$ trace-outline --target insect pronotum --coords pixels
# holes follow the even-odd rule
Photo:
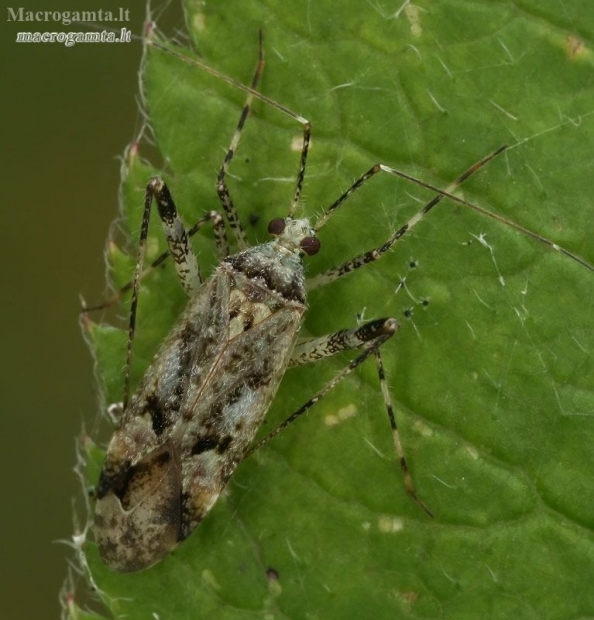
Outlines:
[[[247,93],[247,98],[215,184],[223,212],[210,211],[187,233],[168,187],[160,177],[152,178],[147,185],[136,268],[132,283],[119,291],[132,290],[122,421],[110,441],[96,490],[95,534],[102,560],[114,571],[130,572],[148,568],[163,558],[196,527],[213,506],[238,463],[304,413],[369,357],[375,358],[381,390],[407,492],[428,515],[433,514],[416,493],[401,444],[381,358],[380,348],[395,334],[400,325],[390,316],[315,338],[297,340],[307,304],[307,290],[330,283],[363,266],[381,259],[391,247],[444,198],[458,202],[533,238],[594,271],[591,265],[549,240],[451,194],[456,187],[506,148],[501,147],[463,172],[446,190],[441,190],[383,164],[375,164],[325,210],[315,223],[295,216],[303,186],[311,134],[311,122],[256,91],[264,66],[261,37],[260,55],[251,85],[246,86],[150,38],[147,43],[202,69]],[[273,219],[267,228],[273,240],[250,248],[225,181],[254,98],[261,100],[303,125],[303,139],[294,194],[287,216]],[[402,177],[434,191],[437,195],[379,246],[321,274],[306,282],[302,259],[321,250],[317,233],[346,200],[370,179],[381,172]],[[138,300],[152,203],[157,207],[170,250],[153,262],[154,267],[170,255],[188,299],[187,307],[163,343],[134,393],[129,398],[130,374]],[[348,366],[257,444],[252,444],[287,368],[309,363],[352,349],[358,351]],[[212,275],[204,281],[190,242],[191,235],[207,223],[212,224],[220,262]],[[229,252],[225,222],[239,251]]]

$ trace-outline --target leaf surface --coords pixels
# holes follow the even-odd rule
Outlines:
[[[402,329],[382,350],[403,444],[418,493],[437,515],[432,521],[406,496],[373,363],[367,363],[278,438],[240,465],[224,496],[190,538],[160,564],[143,573],[117,576],[102,566],[92,545],[87,549],[94,576],[115,616],[173,618],[506,618],[543,620],[594,615],[593,416],[594,274],[565,256],[469,209],[444,201],[378,262],[312,293],[304,333],[319,335],[354,325],[357,318],[397,317]],[[257,29],[264,28],[267,64],[260,91],[312,121],[314,133],[301,212],[314,218],[377,161],[394,167],[443,188],[473,163],[505,142],[511,148],[464,184],[458,194],[559,244],[593,264],[591,183],[594,133],[592,38],[594,17],[588,3],[573,2],[561,15],[555,2],[423,2],[411,4],[253,1],[229,0],[200,7],[191,1],[186,8],[193,45],[201,60],[241,82],[249,84],[257,56]],[[162,160],[152,169],[133,156],[123,187],[123,226],[137,239],[144,186],[153,173],[164,175],[188,226],[208,210],[219,208],[214,183],[246,94],[158,50],[151,50],[143,70],[144,97]],[[264,242],[268,220],[286,213],[293,193],[301,125],[257,100],[231,167],[229,186],[251,243]],[[310,276],[379,245],[433,194],[387,174],[377,176],[348,200],[319,233],[323,250],[306,262]],[[143,280],[134,370],[137,381],[185,302],[169,265]],[[272,429],[349,362],[348,356],[288,372],[262,432]],[[91,332],[108,403],[121,399],[124,333],[94,326]],[[194,242],[206,274],[215,262],[211,230],[204,229]],[[121,285],[129,279],[133,259],[113,251],[113,279]],[[165,246],[156,220],[148,251],[153,259]],[[150,147],[140,144],[140,156],[152,156]]]

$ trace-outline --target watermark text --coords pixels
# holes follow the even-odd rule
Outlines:
[[[132,40],[132,34],[130,30],[123,28],[118,32],[109,31],[87,32],[20,32],[16,34],[16,43],[59,43],[69,47],[82,43],[130,43]]]
[[[130,9],[121,7],[116,11],[98,9],[94,11],[49,11],[45,10],[31,11],[21,7],[17,8],[7,7],[8,17],[7,21],[24,22],[51,22],[60,23],[64,25],[69,25],[73,23],[121,22],[130,22]]]

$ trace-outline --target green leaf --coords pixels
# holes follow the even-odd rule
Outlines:
[[[305,416],[239,466],[225,494],[189,539],[152,570],[120,576],[103,567],[92,544],[87,549],[93,576],[113,614],[133,618],[452,618],[551,619],[594,615],[593,411],[594,273],[565,256],[467,208],[444,201],[378,262],[312,293],[304,333],[319,335],[354,325],[358,313],[367,319],[394,316],[402,323],[399,333],[383,347],[383,355],[402,440],[417,491],[437,516],[431,521],[405,493],[373,363],[367,362]],[[267,67],[259,90],[313,122],[313,136],[302,209],[313,218],[378,161],[441,187],[504,142],[512,148],[465,183],[460,195],[552,240],[593,264],[591,183],[594,131],[593,14],[587,3],[519,2],[484,2],[348,3],[227,0],[223,3],[187,3],[187,16],[197,56],[223,73],[249,84],[257,56],[257,29],[264,27]],[[218,205],[214,182],[246,96],[242,91],[153,48],[143,69],[146,103],[162,160],[153,171],[140,161],[152,151],[144,142],[128,156],[129,175],[124,181],[124,225],[137,239],[144,186],[152,173],[163,174],[188,225]],[[252,244],[265,240],[267,221],[287,213],[293,190],[301,125],[257,100],[231,167],[230,189]],[[306,262],[310,276],[377,246],[433,196],[428,191],[386,174],[375,177],[346,202],[321,231],[322,252]],[[185,302],[169,265],[142,281],[134,372],[137,381]],[[270,430],[336,374],[352,355],[288,372],[263,430]],[[120,399],[125,337],[94,326],[92,340],[101,364],[107,403]],[[214,264],[212,232],[205,228],[194,242],[206,273]],[[114,260],[114,279],[121,284],[130,278],[130,260]],[[156,221],[148,250],[152,259],[165,247]]]

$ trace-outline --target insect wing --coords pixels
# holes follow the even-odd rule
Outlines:
[[[119,572],[132,572],[147,568],[162,559],[178,542],[181,516],[179,455],[169,441],[145,457],[138,465],[127,468],[123,473],[118,488],[114,485],[108,494],[97,502],[95,514],[95,535],[101,557],[108,567]]]
[[[164,342],[136,391],[109,445],[98,485],[95,525],[100,554],[108,567],[121,572],[136,571],[153,565],[191,533],[212,507],[230,476],[246,454],[276,392],[288,362],[305,305],[283,301],[276,294],[229,266],[218,269],[188,304],[178,323]]]

